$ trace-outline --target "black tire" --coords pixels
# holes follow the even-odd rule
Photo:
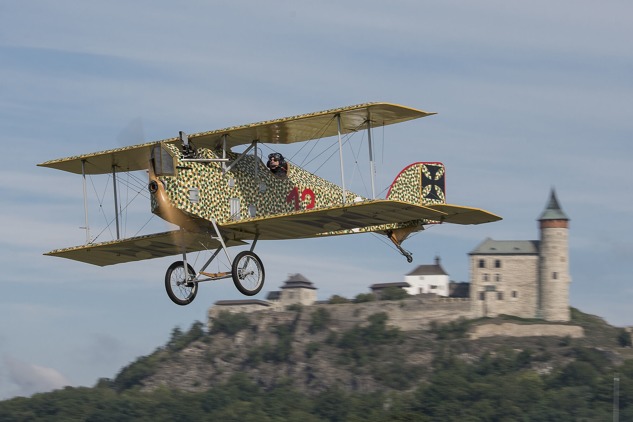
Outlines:
[[[264,268],[262,262],[258,256],[252,252],[248,251],[242,251],[235,258],[232,265],[232,278],[237,289],[243,294],[249,296],[253,296],[260,292],[264,284],[265,274]]]
[[[186,282],[195,276],[195,273],[191,265],[187,264],[189,277],[185,280],[184,261],[177,261],[170,265],[166,272],[165,279],[165,288],[170,299],[176,304],[183,306],[192,302],[196,297],[198,289],[198,282]]]

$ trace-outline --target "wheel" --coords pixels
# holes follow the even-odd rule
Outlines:
[[[259,257],[251,251],[242,251],[235,258],[232,265],[232,278],[237,289],[243,294],[249,296],[257,294],[262,288],[264,283],[265,273],[263,265]]]
[[[170,299],[176,304],[183,306],[192,302],[196,296],[198,289],[198,283],[191,281],[195,275],[193,268],[188,263],[188,277],[185,277],[184,261],[177,261],[170,265],[166,272],[165,279],[165,288]]]

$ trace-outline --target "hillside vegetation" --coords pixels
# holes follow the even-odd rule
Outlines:
[[[472,325],[511,320],[523,324],[538,322],[509,318],[453,321],[447,324],[431,324],[428,330],[402,331],[391,326],[386,313],[369,314],[364,323],[350,327],[332,318],[327,306],[293,307],[285,312],[248,314],[219,313],[207,329],[198,321],[187,331],[175,328],[168,343],[122,369],[114,379],[101,379],[94,388],[68,388],[27,398],[17,398],[0,402],[0,421],[61,420],[112,421],[138,420],[307,421],[576,421],[612,420],[614,379],[618,379],[620,420],[633,420],[633,357],[630,335],[621,329],[610,326],[599,318],[572,309],[572,324],[581,325],[587,335],[581,339],[549,337],[468,339],[467,334]]]

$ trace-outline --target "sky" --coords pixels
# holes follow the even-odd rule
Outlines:
[[[431,264],[436,255],[454,281],[468,281],[468,253],[487,237],[497,240],[538,240],[537,220],[554,187],[561,206],[570,219],[570,304],[620,327],[632,325],[633,200],[629,169],[633,166],[633,48],[633,2],[616,0],[507,1],[318,1],[109,1],[29,0],[0,3],[0,134],[5,152],[0,169],[0,260],[4,275],[0,277],[0,399],[29,395],[67,386],[93,386],[99,378],[113,378],[123,366],[165,344],[176,326],[186,331],[195,321],[207,322],[207,309],[216,301],[242,297],[229,280],[201,286],[196,300],[185,308],[171,303],[164,290],[164,272],[175,257],[102,268],[42,254],[49,250],[86,243],[81,176],[35,166],[47,160],[173,137],[181,130],[192,133],[373,101],[388,101],[439,114],[374,131],[378,188],[381,195],[401,169],[415,161],[442,161],[447,169],[447,202],[486,209],[503,217],[503,221],[479,226],[435,226],[403,244],[415,256],[412,264],[372,234],[296,241],[259,242],[256,249],[266,268],[266,284],[257,299],[280,287],[291,273],[301,273],[315,284],[321,301],[335,294],[349,297],[368,292],[372,283],[399,281],[418,264]],[[106,176],[88,179],[90,236],[110,241],[111,180]],[[368,166],[361,133],[346,145],[346,185],[366,196]],[[139,226],[147,232],[167,230],[166,223],[151,217],[148,200],[141,193],[126,212],[123,235],[135,235]],[[339,183],[338,163],[324,163],[318,167],[319,175]],[[121,184],[121,195],[127,199],[138,195]],[[279,149],[288,157],[298,151]]]

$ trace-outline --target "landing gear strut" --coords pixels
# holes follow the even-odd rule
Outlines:
[[[168,268],[165,277],[165,285],[169,298],[178,305],[187,305],[193,301],[198,291],[198,284],[202,282],[231,278],[239,291],[244,295],[253,296],[260,292],[263,287],[265,278],[265,271],[261,260],[253,251],[258,238],[253,241],[250,249],[237,254],[236,259],[231,258],[224,240],[216,225],[214,220],[211,220],[217,236],[212,236],[213,240],[217,241],[220,245],[197,274],[187,262],[186,252],[183,252],[183,260],[175,262]],[[211,263],[223,250],[231,266],[230,271],[214,273],[204,272]]]

